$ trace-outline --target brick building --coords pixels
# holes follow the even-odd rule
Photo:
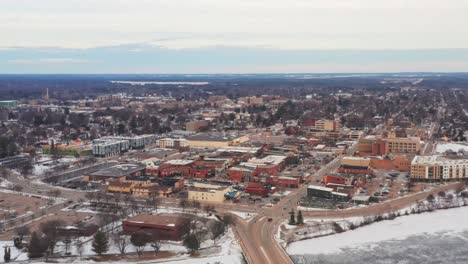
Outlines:
[[[163,240],[180,241],[182,237],[186,232],[187,228],[188,219],[181,217],[183,216],[155,215],[138,215],[123,221],[122,226],[124,233],[144,232],[150,234],[155,234],[159,238]]]

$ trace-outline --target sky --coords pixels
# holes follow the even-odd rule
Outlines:
[[[468,0],[460,0],[269,0],[31,0],[0,0],[0,73],[233,73],[304,72],[375,72],[398,71],[468,71]]]

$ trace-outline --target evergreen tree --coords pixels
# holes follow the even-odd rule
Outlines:
[[[295,214],[293,208],[290,213],[290,216],[289,225],[296,225]]]
[[[93,237],[92,248],[93,251],[100,256],[109,250],[109,243],[107,235],[103,232],[99,230]]]
[[[297,217],[297,224],[299,225],[304,224],[304,221],[303,216],[301,211],[299,211]]]
[[[28,257],[31,258],[38,258],[43,256],[48,247],[48,245],[45,240],[41,239],[36,232],[31,233],[31,238],[28,247]]]
[[[199,249],[200,247],[200,242],[195,234],[188,234],[183,241],[184,246],[192,253],[193,253]]]

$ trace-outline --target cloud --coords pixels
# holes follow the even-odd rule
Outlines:
[[[8,63],[13,64],[33,64],[31,65],[40,64],[66,64],[87,63],[91,63],[98,62],[95,60],[86,60],[74,58],[39,58],[37,59],[13,59],[7,60]]]
[[[249,46],[265,46],[286,49],[400,49],[468,48],[468,21],[465,16],[468,11],[468,0],[458,0],[443,1],[437,0],[293,0],[251,0],[247,1],[229,0],[101,0],[97,1],[89,0],[2,0],[2,7],[0,11],[0,35],[9,37],[2,39],[0,46],[55,46],[67,48],[87,48],[134,43],[155,43],[170,48],[194,48],[218,45]]]

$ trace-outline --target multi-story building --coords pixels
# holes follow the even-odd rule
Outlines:
[[[419,137],[394,137],[384,138],[373,136],[367,136],[359,141],[358,149],[361,155],[385,155],[389,153],[396,153],[417,154],[421,151],[421,141]]]
[[[141,136],[129,137],[101,137],[103,138],[93,140],[93,144],[92,151],[93,155],[99,157],[106,157],[118,155],[131,149],[141,149],[149,146],[155,143],[157,139],[156,135],[139,135]]]
[[[320,119],[315,121],[315,129],[319,130],[330,131],[336,131],[340,129],[341,127],[340,121],[338,120],[332,120]]]
[[[225,195],[232,190],[232,186],[219,185],[207,183],[194,183],[194,185],[188,189],[188,200],[193,200],[203,202],[223,202],[225,199]]]
[[[385,139],[388,145],[388,152],[391,153],[406,153],[417,154],[420,152],[421,148],[421,142],[420,138],[416,137],[404,138],[400,138],[394,137],[396,138],[389,138]]]
[[[113,140],[115,141],[97,139],[93,141],[92,150],[93,155],[97,157],[103,157],[116,156],[128,151],[130,148],[130,144],[128,140]]]
[[[313,130],[326,131],[339,131],[341,128],[341,123],[339,119],[334,119],[336,120],[330,119],[317,119],[309,118],[311,119],[307,119],[303,120],[303,125]]]
[[[178,138],[177,139],[171,138],[162,138],[157,140],[156,139],[155,145],[160,148],[172,148],[170,149],[188,148],[188,142],[186,139],[182,139]]]
[[[468,157],[464,156],[460,157],[452,157],[436,155],[431,156],[415,156],[411,163],[411,178],[415,180],[427,181],[444,180],[442,181],[459,180],[468,178]]]

